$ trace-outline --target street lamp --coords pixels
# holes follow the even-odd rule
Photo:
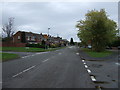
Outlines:
[[[49,32],[50,28],[48,28],[48,34],[49,36]]]
[[[48,28],[48,49],[49,47],[49,43],[50,45],[49,40],[49,32],[50,28]]]

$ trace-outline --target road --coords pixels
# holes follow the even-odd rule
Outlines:
[[[75,46],[69,46],[71,47],[66,47],[66,48],[54,51],[45,52],[37,53],[30,55],[22,57],[19,59],[9,61],[2,64],[3,74],[3,88],[95,88],[95,85],[89,75],[80,57],[78,52],[79,48]]]

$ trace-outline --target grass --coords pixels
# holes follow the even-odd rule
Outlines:
[[[89,56],[94,57],[103,57],[110,56],[112,53],[112,51],[108,51],[98,52],[93,51],[90,49],[86,48],[82,48],[82,50],[86,52]]]
[[[25,47],[2,47],[2,51],[10,51],[23,52],[40,52],[51,51],[64,48],[65,47],[55,48],[44,49],[42,48],[34,48],[30,47],[29,49]]]
[[[15,54],[7,53],[0,53],[0,63],[2,60],[2,62],[13,59],[19,58],[19,55]]]

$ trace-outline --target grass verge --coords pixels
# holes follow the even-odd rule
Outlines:
[[[66,47],[53,48],[46,49],[40,48],[35,48],[29,47],[31,48],[21,47],[2,47],[2,51],[10,51],[23,52],[39,52],[52,51],[59,49],[65,48]]]
[[[13,59],[19,58],[19,55],[15,54],[7,53],[0,53],[0,62],[2,62]]]
[[[103,57],[110,56],[112,53],[112,51],[108,51],[98,52],[93,51],[90,49],[86,48],[82,48],[82,50],[86,52],[89,56],[94,57]]]

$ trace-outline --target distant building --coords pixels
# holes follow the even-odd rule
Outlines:
[[[12,38],[13,38],[13,41],[11,42],[16,43],[24,43],[35,44],[39,44],[37,43],[41,44],[43,40],[45,41],[46,45],[50,45],[54,44],[57,45],[61,45],[62,46],[67,44],[69,42],[65,39],[60,38],[62,37],[53,37],[46,34],[41,34],[43,33],[39,34],[30,32],[19,31],[15,34],[14,34]]]

